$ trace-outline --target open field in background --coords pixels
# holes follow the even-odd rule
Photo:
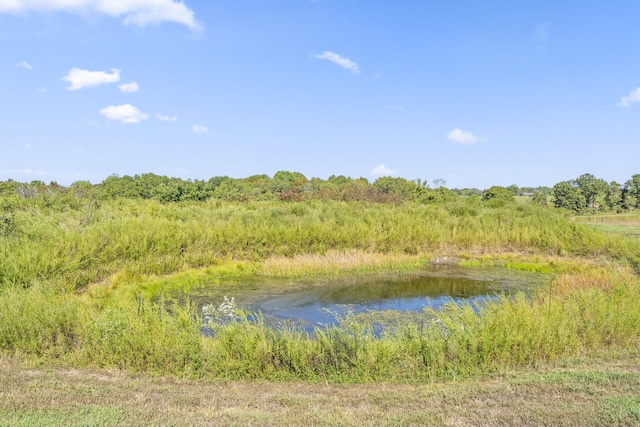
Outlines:
[[[636,240],[640,240],[640,214],[612,214],[608,215],[589,215],[576,217],[576,221],[591,225],[598,230],[608,234],[624,236]]]
[[[190,381],[164,377],[132,376],[120,371],[106,370],[23,368],[12,358],[0,362],[0,426],[137,426],[141,425],[174,426],[190,425],[195,426],[271,425],[346,426],[380,425],[399,426],[435,425],[448,426],[621,426],[640,424],[640,356],[637,351],[606,352],[587,358],[570,358],[548,365],[479,378],[421,384],[374,383],[355,385],[335,385],[323,383],[257,382],[218,381],[214,382]]]

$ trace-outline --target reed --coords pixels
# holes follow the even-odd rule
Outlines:
[[[267,277],[289,278],[320,275],[327,276],[334,276],[345,273],[365,273],[395,271],[413,271],[426,267],[427,261],[424,256],[401,254],[392,254],[374,253],[353,249],[349,250],[329,250],[322,254],[300,254],[292,257],[276,256],[267,258],[261,265],[258,274]]]
[[[79,366],[106,367],[201,378],[266,379],[347,382],[386,381],[420,381],[482,374],[615,347],[627,348],[638,344],[640,333],[640,283],[628,266],[640,271],[640,242],[600,232],[561,213],[529,204],[490,205],[471,198],[446,204],[403,203],[398,205],[332,201],[231,203],[216,200],[167,204],[144,200],[115,199],[96,205],[79,200],[64,203],[51,200],[17,200],[3,204],[3,229],[0,238],[0,352],[26,358]],[[370,323],[356,316],[345,318],[335,327],[319,330],[312,337],[286,324],[275,330],[245,316],[217,328],[215,337],[205,338],[200,333],[201,320],[190,303],[168,305],[152,298],[168,291],[248,275],[290,277],[412,269],[422,267],[435,253],[459,256],[464,262],[562,274],[551,287],[531,298],[503,299],[478,308],[451,305],[439,312],[422,312],[380,337],[374,334]]]
[[[425,205],[414,203],[391,205],[333,201],[228,203],[219,201],[166,204],[150,201],[117,200],[103,203],[89,217],[83,207],[18,206],[12,210],[13,231],[0,239],[0,288],[11,286],[28,287],[37,282],[58,282],[72,289],[81,289],[117,274],[135,275],[163,275],[222,263],[230,260],[260,263],[268,259],[264,274],[286,274],[286,258],[294,258],[309,266],[307,270],[326,271],[335,267],[322,267],[323,261],[315,256],[329,254],[339,271],[365,254],[374,265],[411,262],[411,256],[427,258],[432,254],[469,252],[474,254],[512,252],[547,255],[598,256],[634,261],[640,251],[640,242],[604,234],[555,211],[530,205],[507,205],[497,208],[461,201],[446,205]],[[376,254],[390,254],[389,261],[381,261]]]
[[[601,350],[638,346],[640,336],[640,280],[627,269],[613,270],[562,276],[548,288],[530,299],[521,294],[513,298],[503,298],[474,309],[470,306],[451,304],[439,311],[427,311],[409,318],[380,336],[371,327],[376,318],[347,315],[336,325],[310,335],[286,323],[275,329],[266,326],[258,314],[237,313],[231,321],[216,326],[214,337],[203,337],[200,332],[201,319],[189,303],[172,305],[169,312],[161,300],[152,302],[141,296],[131,299],[113,299],[100,306],[85,302],[67,293],[55,293],[36,285],[26,290],[10,289],[0,294],[0,350],[14,355],[76,366],[107,367],[195,378],[292,380],[346,382],[390,381],[415,382],[472,376],[541,364],[563,357],[590,354]]]
[[[81,344],[83,333],[83,326],[89,319],[87,307],[83,304],[79,304],[74,295],[59,292],[49,287],[38,285],[25,290],[19,289],[8,289],[0,294],[0,351],[12,354],[54,360],[77,350]]]

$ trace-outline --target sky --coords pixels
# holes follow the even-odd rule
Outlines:
[[[77,181],[100,182],[109,176],[151,173],[196,180],[224,175],[239,178],[285,170],[301,172],[309,178],[342,175],[372,180],[386,175],[431,181],[442,178],[450,188],[487,188],[493,185],[548,186],[589,173],[605,180],[623,182],[640,171],[640,23],[640,2],[623,1],[367,0],[0,0],[0,180],[57,182],[65,186]]]

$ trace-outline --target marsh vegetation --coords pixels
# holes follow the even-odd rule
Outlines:
[[[85,366],[115,367],[199,377],[329,379],[333,381],[412,380],[494,371],[509,366],[533,364],[567,354],[634,341],[638,336],[637,281],[633,272],[638,264],[639,244],[635,240],[604,233],[572,219],[567,213],[531,203],[500,200],[503,192],[493,189],[485,200],[473,196],[452,198],[446,202],[309,200],[303,201],[272,200],[235,202],[216,199],[165,203],[151,199],[117,197],[95,198],[96,188],[78,192],[76,187],[29,194],[22,191],[2,197],[4,225],[0,249],[1,312],[0,345],[7,353]],[[468,266],[491,266],[558,274],[555,286],[537,293],[499,298],[477,310],[470,306],[450,304],[437,311],[424,310],[428,322],[406,323],[402,329],[380,337],[365,323],[347,317],[331,328],[311,333],[293,328],[271,328],[239,312],[236,321],[219,325],[214,339],[200,336],[201,314],[190,301],[166,303],[172,292],[252,278],[308,278],[424,270],[431,261],[446,258]],[[385,186],[408,181],[384,181]]]
[[[45,366],[93,369],[117,368],[125,371],[210,380],[278,380],[331,383],[397,382],[418,383],[475,377],[538,367],[568,358],[636,349],[640,335],[640,243],[633,233],[619,233],[615,227],[637,226],[635,214],[582,217],[529,200],[518,200],[495,188],[485,197],[452,195],[446,190],[424,188],[423,193],[443,194],[443,198],[403,198],[381,187],[405,181],[384,181],[373,197],[363,189],[358,198],[288,196],[237,201],[211,197],[201,200],[165,201],[149,198],[103,195],[109,185],[40,188],[31,194],[15,183],[6,184],[0,200],[0,348],[4,358]],[[543,284],[489,299],[478,305],[451,302],[418,310],[403,318],[384,312],[394,328],[379,329],[380,317],[337,312],[337,321],[323,328],[303,328],[289,322],[273,322],[255,311],[259,304],[240,310],[237,304],[224,305],[223,296],[233,297],[238,283],[324,283],[416,274],[443,263],[466,268],[489,268],[546,275]],[[217,288],[216,298],[198,303],[197,296]],[[209,317],[200,309],[205,302],[213,305]],[[202,335],[203,323],[213,332]]]

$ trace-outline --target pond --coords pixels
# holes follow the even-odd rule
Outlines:
[[[476,307],[480,306],[483,302],[520,291],[529,292],[547,281],[548,277],[540,274],[516,272],[502,269],[476,268],[463,268],[455,266],[434,266],[425,270],[408,274],[369,275],[334,279],[303,280],[295,281],[256,278],[245,282],[233,282],[218,284],[192,291],[188,296],[201,307],[209,303],[217,307],[223,300],[224,296],[233,297],[238,307],[251,312],[260,312],[268,324],[274,325],[284,321],[292,321],[306,330],[333,324],[348,313],[355,314],[382,312],[419,312],[426,308],[437,310],[447,303],[468,303]]]

